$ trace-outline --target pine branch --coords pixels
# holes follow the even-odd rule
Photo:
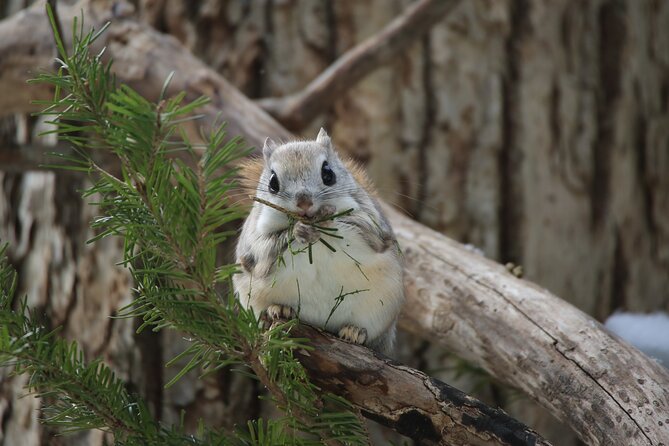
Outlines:
[[[112,235],[124,237],[124,263],[130,270],[136,284],[137,298],[123,312],[123,316],[143,318],[141,329],[175,328],[192,338],[191,346],[177,358],[189,358],[187,365],[176,375],[176,380],[192,369],[200,368],[206,373],[230,364],[245,365],[254,371],[285,413],[283,433],[295,444],[366,444],[365,434],[357,417],[344,402],[319,391],[310,381],[303,367],[293,356],[293,348],[308,349],[305,340],[289,338],[291,322],[263,333],[253,312],[240,307],[232,295],[224,296],[218,291],[219,285],[228,283],[236,269],[235,265],[216,266],[217,246],[234,233],[219,228],[242,217],[242,210],[231,203],[227,197],[235,185],[229,163],[248,152],[239,138],[228,140],[224,125],[217,126],[201,146],[193,146],[179,129],[182,123],[193,119],[188,115],[208,102],[204,98],[185,104],[183,93],[169,98],[161,97],[158,104],[151,103],[123,84],[117,87],[110,73],[110,65],[101,63],[101,54],[91,57],[88,50],[101,32],[83,32],[83,22],[75,21],[72,54],[67,52],[50,13],[61,62],[59,73],[40,75],[36,82],[54,85],[56,89],[54,100],[45,102],[45,114],[52,115],[57,135],[80,149],[76,156],[61,158],[70,163],[69,168],[92,173],[93,184],[84,195],[98,198],[96,203],[104,213],[92,223],[99,233],[93,240]],[[120,176],[111,175],[94,163],[87,150],[92,142],[95,149],[110,151],[118,157],[121,167]],[[112,417],[103,417],[94,427],[100,427],[115,422]],[[169,77],[162,90],[167,92]]]
[[[57,337],[55,331],[48,331],[42,326],[36,313],[28,309],[24,298],[16,309],[12,308],[15,298],[17,275],[7,262],[5,245],[0,250],[0,366],[13,366],[16,374],[25,373],[31,375],[27,385],[30,391],[47,402],[45,423],[61,428],[62,432],[67,433],[96,428],[112,432],[117,444],[139,445],[186,444],[207,444],[183,434],[178,428],[168,429],[161,426],[151,417],[147,405],[140,399],[130,395],[125,388],[125,383],[116,377],[112,371],[98,360],[88,364],[84,361],[83,353],[77,346]],[[226,438],[220,433],[212,433],[210,440],[217,438],[222,441]]]

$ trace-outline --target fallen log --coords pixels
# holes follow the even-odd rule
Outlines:
[[[531,283],[514,277],[498,264],[470,252],[461,245],[391,209],[386,208],[406,258],[407,303],[401,319],[401,327],[425,339],[439,343],[486,370],[503,382],[518,387],[570,426],[585,443],[594,445],[669,444],[669,373],[648,357],[607,331],[596,321],[561,299]],[[260,146],[266,136],[281,139],[290,138],[290,133],[222,78],[192,55],[174,39],[128,18],[115,16],[118,7],[105,7],[106,2],[83,1],[70,9],[62,8],[61,17],[67,30],[74,14],[83,9],[87,22],[97,27],[109,18],[115,20],[100,42],[115,61],[117,77],[150,98],[156,99],[163,82],[171,71],[177,70],[170,91],[186,90],[192,98],[204,94],[213,98],[212,106],[204,111],[211,120],[218,111],[229,124],[231,132],[242,135],[253,145]],[[23,82],[38,69],[49,70],[54,52],[42,6],[38,6],[0,23],[0,91],[0,112],[28,111],[28,99],[44,98],[50,92],[27,87]]]

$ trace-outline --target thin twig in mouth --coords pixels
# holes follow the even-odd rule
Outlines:
[[[252,200],[272,208],[285,214],[292,219],[315,226],[318,230],[328,230],[314,225],[326,221],[333,220],[338,217],[348,215],[354,211],[352,208],[347,210],[320,218],[308,217],[291,211],[273,203],[257,197],[251,197]]]
[[[281,212],[294,219],[297,220],[308,223],[310,220],[305,216],[301,216],[301,215],[286,209],[280,206],[265,200],[258,197],[251,197],[253,201],[257,202],[270,207]]]

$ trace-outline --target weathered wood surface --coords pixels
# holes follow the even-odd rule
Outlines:
[[[420,445],[464,446],[477,445],[491,445],[538,446],[550,445],[535,432],[512,418],[499,409],[494,409],[452,387],[417,370],[378,356],[370,350],[361,346],[346,343],[332,336],[308,326],[297,326],[292,333],[296,336],[309,338],[314,350],[296,350],[296,356],[306,367],[313,382],[321,388],[346,398],[367,417],[413,439]]]
[[[606,330],[594,319],[544,289],[510,274],[504,266],[484,258],[459,244],[398,214],[395,210],[386,207],[406,258],[405,286],[411,299],[402,314],[400,325],[405,330],[442,342],[460,356],[477,364],[501,380],[523,390],[578,432],[586,443],[596,445],[669,444],[669,374],[667,370]]]
[[[669,404],[667,372],[639,352],[603,331],[597,322],[551,294],[527,282],[515,279],[494,263],[473,255],[445,237],[393,211],[391,219],[407,257],[407,284],[409,303],[406,307],[402,326],[429,340],[443,342],[449,347],[490,372],[504,382],[518,386],[567,423],[589,444],[669,444],[666,420]],[[174,40],[133,21],[118,19],[106,37],[109,54],[116,60],[117,75],[148,96],[154,98],[169,70],[179,70],[172,87],[176,90],[185,88],[193,95],[206,94],[214,96],[215,107],[221,108],[233,131],[243,134],[252,143],[258,145],[266,135],[286,138],[289,134],[219,76],[191,55]],[[3,38],[9,29],[29,29],[33,31],[14,52],[14,57],[22,56],[26,67],[36,67],[41,43],[48,40],[43,15],[26,13],[0,25],[0,62],[9,52]],[[86,15],[95,22],[111,17],[103,10]],[[0,86],[3,90],[8,73],[0,64]],[[36,53],[29,57],[32,37]],[[51,59],[42,53],[43,60],[49,63]]]

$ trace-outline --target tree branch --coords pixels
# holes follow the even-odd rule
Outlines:
[[[420,445],[550,445],[535,432],[498,409],[494,409],[448,385],[426,375],[422,372],[381,357],[365,347],[347,343],[329,334],[305,325],[299,325],[291,331],[295,336],[309,338],[314,350],[295,352],[298,358],[307,369],[313,382],[323,389],[344,397],[361,410],[364,415],[413,439]]]
[[[507,383],[522,389],[566,423],[588,444],[669,444],[669,431],[666,427],[666,414],[669,409],[669,373],[648,357],[603,329],[600,324],[571,305],[531,283],[514,277],[502,266],[472,253],[459,244],[387,207],[386,211],[396,232],[406,260],[405,282],[408,301],[400,321],[401,327],[433,342],[438,342]],[[204,110],[210,121],[220,111],[232,133],[241,135],[259,148],[266,136],[287,139],[292,135],[221,77],[191,54],[174,39],[129,19],[118,19],[102,39],[109,57],[113,57],[117,76],[151,100],[156,100],[164,80],[172,70],[178,70],[168,94],[185,89],[192,98],[205,94],[213,98],[212,106]],[[36,105],[29,105],[29,99],[46,99],[50,92],[24,84],[36,71],[50,69],[53,50],[42,4],[0,23],[0,112],[35,110]],[[70,29],[72,17],[83,9],[88,22],[99,28],[101,22],[114,17],[109,12],[92,10],[86,0],[70,8],[60,10],[64,29]]]
[[[596,445],[669,443],[669,429],[658,424],[669,409],[669,372],[656,362],[606,330],[595,320],[567,302],[534,284],[516,277],[503,266],[472,252],[461,245],[424,226],[405,217],[389,206],[384,204],[405,256],[405,285],[409,299],[400,318],[400,327],[421,337],[439,342],[461,357],[474,363],[504,382],[522,390],[571,427],[586,443]],[[583,400],[593,402],[584,408]]]
[[[410,5],[403,14],[396,18],[380,31],[346,52],[301,91],[282,98],[267,98],[256,101],[258,105],[273,116],[289,130],[296,131],[301,129],[333,103],[337,98],[363,78],[381,66],[391,61],[417,39],[426,33],[458,4],[460,0],[420,0]]]

